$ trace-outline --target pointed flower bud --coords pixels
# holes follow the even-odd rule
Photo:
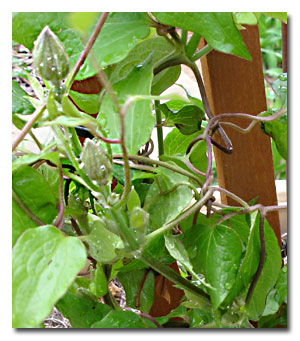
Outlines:
[[[137,206],[136,207],[135,206],[130,214],[130,224],[133,228],[137,230],[141,233],[145,233],[147,227],[149,222],[149,213]]]
[[[55,84],[59,83],[62,80],[66,77],[69,71],[69,59],[67,54],[62,43],[58,38],[51,30],[48,26],[45,26],[34,43],[33,56],[33,65],[35,72],[45,80],[50,81]]]
[[[102,147],[96,144],[89,139],[86,139],[82,150],[81,159],[83,163],[83,171],[88,175],[90,179],[96,181],[101,185],[107,185],[109,181],[109,178],[112,172],[112,166],[110,161],[106,153],[102,148]]]

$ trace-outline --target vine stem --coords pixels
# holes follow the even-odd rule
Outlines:
[[[165,233],[166,232],[178,224],[185,219],[190,215],[201,209],[202,205],[203,207],[207,201],[211,197],[213,193],[213,189],[208,189],[208,190],[202,198],[185,211],[177,218],[147,235],[144,240],[144,243],[143,248],[147,245],[154,239],[158,236]]]
[[[274,114],[270,116],[264,117],[256,116],[244,113],[225,113],[217,115],[210,119],[208,123],[203,132],[201,139],[208,135],[209,130],[211,129],[213,125],[219,121],[224,118],[234,118],[239,117],[249,119],[253,121],[260,122],[265,122],[272,121],[278,118],[286,113],[286,109],[282,108],[281,108]],[[248,129],[249,129],[249,125],[248,127],[243,130]],[[253,124],[252,121],[250,125]],[[252,125],[251,128],[253,128]]]
[[[59,184],[59,198],[60,202],[59,207],[59,212],[56,220],[54,224],[56,226],[61,230],[63,226],[64,217],[65,207],[64,203],[63,186],[63,170],[61,165],[60,163],[58,167],[59,171],[59,175],[60,179]]]
[[[194,62],[199,59],[206,55],[214,49],[209,45],[208,44],[206,45],[192,56],[191,59]]]
[[[40,226],[42,226],[46,224],[43,222],[33,214],[33,213],[23,202],[16,193],[12,190],[12,199],[16,201],[17,205],[29,216],[32,220]]]
[[[20,134],[13,143],[12,147],[12,151],[14,151],[23,139],[33,126],[35,122],[39,119],[46,108],[46,104],[43,104],[35,110],[34,115],[24,126]]]
[[[72,163],[78,173],[86,184],[93,190],[101,193],[101,189],[92,183],[92,182],[89,178],[82,170],[74,154],[72,149],[69,144],[59,127],[53,127],[53,131],[58,140],[62,143],[64,147],[68,157]]]
[[[155,102],[156,124],[157,134],[158,150],[158,154],[159,156],[164,155],[164,150],[163,133],[163,129],[161,125],[162,121],[161,112],[158,108],[160,102],[157,99]]]
[[[264,233],[264,228],[265,212],[263,209],[260,214],[259,228],[260,242],[261,243],[260,258],[258,268],[251,283],[247,294],[246,301],[246,305],[248,305],[252,297],[255,287],[262,272],[265,260],[266,254],[265,238]]]
[[[172,165],[166,162],[151,159],[147,157],[129,154],[128,153],[128,158],[130,159],[139,161],[152,164],[156,164],[159,166],[164,167],[178,173],[190,178],[197,182],[201,187],[202,185],[202,184],[201,180],[190,172]],[[122,154],[113,154],[113,158],[119,159],[118,158],[123,158]]]
[[[67,88],[71,87],[72,84],[75,78],[81,67],[84,63],[96,40],[107,18],[109,14],[109,12],[103,12],[101,15],[99,20],[95,28],[86,45],[83,51],[80,56],[76,62],[67,79],[65,84]]]

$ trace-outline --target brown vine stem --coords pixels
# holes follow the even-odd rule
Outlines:
[[[203,132],[202,137],[203,138],[208,135],[209,130],[213,127],[212,126],[222,119],[225,118],[234,118],[239,117],[249,119],[253,121],[259,122],[263,122],[272,121],[278,118],[286,113],[286,109],[282,108],[275,113],[275,114],[265,117],[256,116],[244,113],[225,113],[217,115],[210,119],[208,123]],[[246,131],[249,127],[249,125],[247,129],[246,127]],[[251,122],[250,126],[253,123]]]
[[[258,268],[251,283],[247,294],[246,301],[246,305],[248,305],[250,301],[254,291],[255,287],[262,272],[265,260],[266,254],[265,238],[264,233],[264,227],[265,213],[263,209],[260,214],[259,228],[260,242],[261,243],[260,258]]]
[[[16,201],[17,205],[29,216],[32,220],[40,226],[42,226],[46,224],[43,222],[33,214],[33,213],[23,202],[16,193],[12,190],[12,199]]]
[[[66,81],[66,87],[69,88],[72,84],[75,78],[81,67],[84,63],[94,44],[106,20],[109,14],[109,12],[103,12],[101,15],[99,20],[95,28],[86,45],[83,51],[75,64],[68,77]]]
[[[212,191],[217,191],[225,193],[226,195],[230,197],[242,206],[249,208],[250,207],[247,202],[246,202],[239,197],[233,193],[221,187],[217,187],[211,186],[210,189],[214,190]]]
[[[200,186],[202,186],[202,182],[198,177],[194,175],[190,172],[178,167],[172,165],[166,162],[161,161],[148,158],[148,157],[141,156],[129,154],[128,157],[130,159],[139,161],[150,164],[155,164],[159,166],[164,167],[178,173],[190,178],[197,182]],[[122,154],[113,154],[113,158],[119,159],[118,158],[123,158]]]
[[[58,167],[59,171],[59,175],[60,179],[59,184],[59,198],[60,202],[59,207],[59,212],[56,220],[54,224],[57,228],[61,230],[63,226],[64,217],[65,207],[64,203],[63,186],[63,170],[61,164]]]
[[[42,113],[44,112],[46,108],[46,104],[43,104],[35,110],[33,117],[25,124],[20,134],[13,143],[12,147],[12,151],[14,151],[23,139],[33,126],[37,120],[41,117]]]
[[[209,131],[218,125],[218,123],[224,125],[228,125],[242,133],[247,133],[251,131],[257,122],[263,122],[275,120],[287,112],[283,107],[278,112],[270,116],[266,117],[261,117],[248,114],[244,113],[226,113],[217,115],[210,119],[202,134],[196,137],[190,144],[187,149],[187,153],[190,151],[194,144],[201,140],[204,140],[206,136],[209,136]],[[240,117],[252,120],[248,127],[242,128],[235,124],[230,122],[218,122],[223,118],[235,118]],[[224,151],[223,147],[217,144],[217,142],[212,139],[213,144],[220,148]]]

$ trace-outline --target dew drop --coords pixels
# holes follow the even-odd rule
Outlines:
[[[40,64],[40,67],[43,67],[44,65],[42,61]]]
[[[57,68],[53,67],[52,66],[51,71],[55,71],[56,69]]]
[[[228,282],[226,284],[225,282],[225,287],[228,291],[229,290],[232,288],[232,284]]]

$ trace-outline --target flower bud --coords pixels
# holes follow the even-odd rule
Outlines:
[[[83,171],[88,175],[90,179],[96,181],[101,185],[107,185],[109,181],[109,178],[112,172],[112,166],[110,161],[106,153],[102,148],[102,147],[96,144],[89,139],[86,139],[84,144],[83,149],[81,156],[81,159],[83,163]]]
[[[137,206],[136,207],[135,206],[130,214],[130,225],[135,229],[142,233],[144,233],[148,225],[149,221],[149,213]]]
[[[42,78],[55,84],[57,84],[66,77],[69,71],[69,58],[66,52],[62,43],[58,38],[51,30],[48,26],[45,26],[34,43],[33,56],[33,66],[37,74]]]

